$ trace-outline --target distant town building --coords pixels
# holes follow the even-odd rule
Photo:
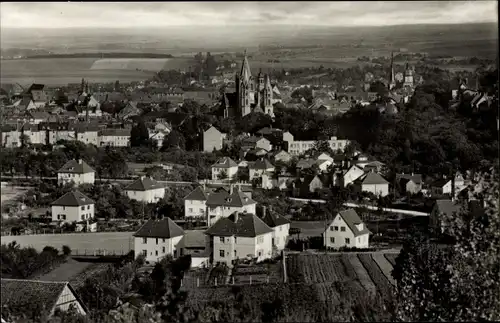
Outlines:
[[[338,213],[333,220],[327,227],[324,233],[324,243],[327,248],[333,248],[337,249],[343,247],[369,248],[369,236],[370,232],[366,226],[359,217],[354,209],[348,209]]]
[[[294,136],[289,132],[285,132],[283,135],[283,141],[288,142],[288,151],[291,155],[296,156],[304,154],[308,150],[314,147],[317,141],[313,140],[302,141],[294,140]],[[327,141],[331,149],[335,151],[339,150],[343,151],[349,142],[349,140],[339,139],[335,136],[333,136]]]
[[[203,134],[203,151],[208,152],[212,152],[215,150],[221,150],[223,147],[224,140],[226,139],[227,135],[221,132],[216,128],[212,126],[210,128],[206,130]]]
[[[95,202],[77,190],[75,190],[65,194],[51,204],[52,217],[52,221],[56,222],[69,223],[94,220],[95,211],[94,208]]]
[[[224,157],[220,159],[216,163],[211,166],[212,174],[212,180],[224,180],[228,179],[229,180],[234,178],[238,170],[238,165],[235,161],[228,157]]]
[[[57,174],[58,180],[58,184],[63,185],[72,182],[76,185],[87,184],[94,184],[95,180],[95,170],[90,167],[86,162],[81,159],[77,160],[73,160],[69,161],[59,170]]]
[[[126,187],[125,191],[127,195],[130,199],[135,200],[146,203],[156,203],[165,196],[165,187],[163,184],[159,183],[151,177],[142,176]]]

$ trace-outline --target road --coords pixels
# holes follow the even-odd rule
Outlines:
[[[428,213],[409,210],[398,209],[390,208],[382,208],[383,212],[396,213],[409,215],[416,216],[423,216],[427,217],[431,214]],[[350,207],[357,208],[364,207],[370,210],[378,210],[378,207],[370,205],[359,204],[347,202],[343,205]],[[326,201],[321,199],[309,199],[293,198],[289,198],[292,200],[299,201],[307,203],[307,202],[318,203],[326,203]]]
[[[57,177],[35,177],[27,176],[29,177],[23,176],[3,176],[2,174],[1,179],[2,181],[15,179],[26,180],[34,179],[49,180],[57,180]],[[127,179],[105,178],[100,178],[102,179],[97,179],[94,181],[99,182],[106,182],[125,183],[129,183],[134,181],[138,179],[137,178],[133,179]],[[189,185],[198,184],[198,182],[173,181],[158,181],[159,183],[166,184],[185,185]]]

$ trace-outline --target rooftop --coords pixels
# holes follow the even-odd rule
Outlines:
[[[59,173],[67,173],[80,174],[91,173],[95,173],[95,170],[90,167],[86,162],[80,159],[81,160],[72,160],[67,162],[58,172]]]
[[[227,218],[221,218],[204,233],[211,236],[225,236],[248,237],[256,237],[263,234],[269,233],[273,231],[266,223],[253,214],[248,214],[243,213],[239,214],[235,214],[231,215]]]
[[[144,191],[156,189],[160,188],[164,188],[164,186],[160,183],[159,183],[154,179],[150,177],[142,176],[125,188],[125,190],[132,191]]]
[[[89,198],[79,191],[75,190],[67,193],[62,196],[51,204],[53,206],[81,206],[95,204],[93,200]]]
[[[146,222],[134,235],[136,237],[141,237],[162,238],[169,239],[175,237],[184,236],[184,230],[173,221],[169,217],[161,219],[151,219]]]

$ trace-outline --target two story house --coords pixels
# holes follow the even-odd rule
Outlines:
[[[249,176],[250,180],[257,178],[261,176],[265,173],[271,173],[275,171],[275,169],[274,165],[270,163],[267,159],[260,159],[249,165]]]
[[[145,260],[149,262],[156,262],[168,255],[175,257],[180,256],[180,247],[179,243],[184,235],[184,230],[175,223],[174,221],[167,217],[162,219],[149,219],[134,235],[134,249],[137,255],[141,254],[145,256]]]
[[[86,221],[94,218],[95,212],[94,208],[95,202],[86,196],[78,190],[74,190],[65,194],[51,204],[52,217],[52,221],[56,222],[67,223]]]
[[[103,129],[98,132],[99,139],[99,147],[105,147],[107,146],[112,147],[128,147],[130,144],[131,129]]]
[[[226,134],[221,132],[216,128],[212,126],[203,133],[203,151],[208,152],[212,152],[215,150],[221,150],[223,146],[225,140],[227,136]]]
[[[233,191],[232,186],[230,192],[223,190],[209,194],[206,204],[207,206],[207,225],[210,226],[217,222],[219,218],[227,217],[236,212],[246,212],[255,214],[257,202],[253,200],[246,194],[237,189]]]
[[[324,233],[324,241],[326,248],[332,248],[337,249],[343,247],[369,248],[369,236],[370,232],[366,226],[359,217],[354,209],[347,209],[349,210],[340,211],[329,225]]]
[[[211,166],[212,174],[212,180],[219,180],[232,179],[237,174],[238,170],[238,165],[235,161],[228,157],[224,157],[220,159],[216,163]]]
[[[399,185],[400,188],[402,193],[406,193],[415,194],[419,193],[422,189],[422,183],[423,183],[421,174],[407,174],[401,173],[403,174],[396,174],[396,180]]]
[[[274,230],[265,223],[254,214],[236,212],[228,217],[218,219],[205,233],[209,238],[210,261],[215,264],[218,263],[224,263],[231,267],[236,259],[255,259],[257,262],[272,258],[273,254],[272,242]]]
[[[361,191],[370,192],[378,196],[382,196],[383,197],[389,195],[389,182],[382,177],[382,176],[377,173],[373,171],[369,171],[364,175],[357,179],[354,183],[359,186]]]
[[[78,160],[73,160],[69,161],[59,170],[57,174],[58,180],[58,185],[63,185],[72,182],[76,185],[87,184],[94,184],[95,180],[95,170],[90,167],[85,161],[80,159]]]
[[[201,186],[199,186],[196,188],[184,198],[185,216],[187,218],[206,218],[206,210],[207,206],[206,203],[208,199],[208,192]]]
[[[125,188],[125,192],[130,199],[135,200],[146,203],[155,203],[162,199],[165,195],[165,187],[163,184],[159,183],[151,177],[142,176]]]
[[[274,212],[271,210],[267,211],[266,207],[264,205],[262,219],[269,227],[273,229],[272,245],[276,252],[279,252],[285,249],[288,240],[290,227],[291,222],[283,216]]]

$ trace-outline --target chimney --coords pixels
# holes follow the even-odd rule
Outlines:
[[[233,184],[231,184],[230,187],[230,193],[232,196],[233,192]]]
[[[266,213],[267,209],[266,211],[266,206],[263,206],[262,208],[263,212],[262,210],[262,216],[263,218],[266,217]]]
[[[79,163],[80,165],[83,163],[82,159],[79,159],[78,161],[78,165]]]
[[[238,222],[239,218],[239,214],[240,213],[236,212],[234,214],[234,221],[235,223]]]
[[[143,175],[141,175],[140,178],[142,180],[144,180],[145,176]]]

